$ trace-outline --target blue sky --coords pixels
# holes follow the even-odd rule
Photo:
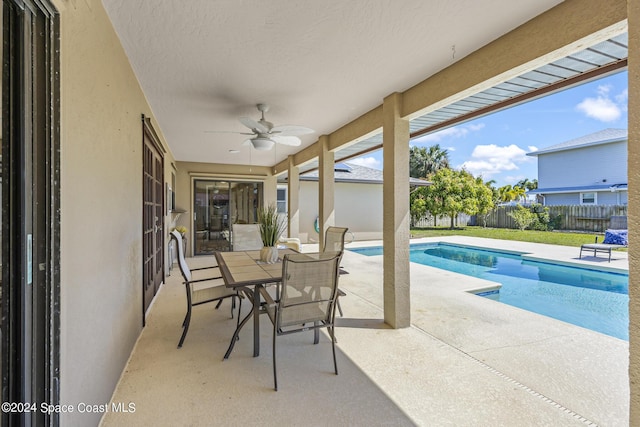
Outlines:
[[[509,184],[513,185],[522,179],[537,179],[537,158],[525,154],[608,128],[627,129],[627,71],[619,73],[585,84],[450,128],[412,140],[411,146],[429,147],[436,144],[448,150],[451,165],[458,169],[463,167],[475,176],[482,176],[485,181],[494,179],[497,187]],[[382,170],[382,149],[351,160],[351,162]]]

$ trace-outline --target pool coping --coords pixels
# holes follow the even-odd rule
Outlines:
[[[509,242],[510,244],[523,245],[534,247],[533,245],[540,245],[545,247],[554,247],[565,253],[574,248],[566,246],[514,241],[506,241],[502,240],[470,237],[464,237],[464,239],[477,239],[483,241],[485,245],[455,241],[455,239],[462,236],[455,236],[451,237],[439,237],[411,239],[410,245],[429,244],[437,244],[441,243],[454,246],[499,252],[515,255],[519,255],[524,260],[533,261],[565,266],[587,269],[597,271],[608,272],[628,275],[628,256],[626,252],[617,251],[615,255],[621,258],[617,259],[612,259],[612,261],[622,261],[625,265],[610,265],[610,262],[604,264],[600,261],[605,259],[588,256],[580,258],[561,259],[557,257],[537,253],[537,250],[528,250],[524,247],[521,249],[517,249],[505,247],[504,242]],[[372,247],[383,247],[382,241],[353,242],[353,246],[346,249],[358,249]],[[498,247],[486,246],[486,243],[492,243]],[[559,251],[551,251],[555,254]],[[580,250],[576,246],[575,250]],[[596,260],[591,260],[591,258],[596,258]]]

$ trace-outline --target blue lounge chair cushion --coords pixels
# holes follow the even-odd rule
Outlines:
[[[605,237],[603,243],[606,244],[620,245],[627,246],[628,244],[628,230],[605,230]]]

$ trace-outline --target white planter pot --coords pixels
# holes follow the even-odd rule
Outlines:
[[[278,260],[278,251],[277,247],[273,246],[274,247],[263,247],[260,252],[260,260],[263,262],[270,264],[276,263]]]

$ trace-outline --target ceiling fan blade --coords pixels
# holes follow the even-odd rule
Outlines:
[[[277,135],[271,135],[271,139],[277,143],[284,145],[293,146],[301,146],[301,139],[295,136],[289,135],[275,134]]]
[[[265,126],[257,121],[254,120],[248,117],[240,117],[239,120],[241,123],[250,129],[254,130],[257,133],[268,133],[269,129]]]
[[[272,134],[276,134],[284,136],[294,136],[310,134],[314,132],[314,130],[306,127],[294,125],[284,125],[280,126],[275,126],[271,131]]]
[[[209,130],[205,130],[204,133],[211,133],[226,134],[230,134],[249,135],[255,135],[252,133],[243,132],[231,131],[219,131]]]

